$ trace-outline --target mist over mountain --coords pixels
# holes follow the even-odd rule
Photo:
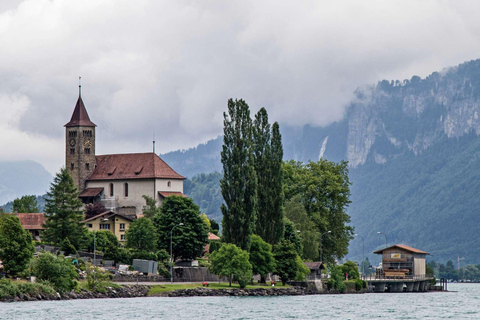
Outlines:
[[[42,195],[47,192],[53,179],[51,175],[40,163],[33,161],[0,161],[0,205],[6,204],[8,202],[25,195]]]
[[[455,260],[459,257],[465,257],[465,263],[479,263],[480,248],[476,245],[480,239],[480,215],[478,211],[480,203],[480,117],[480,60],[475,60],[431,74],[423,80],[416,75],[407,80],[384,80],[375,85],[361,86],[356,91],[354,100],[350,102],[343,120],[325,127],[290,127],[281,125],[285,160],[315,161],[322,157],[334,161],[349,160],[352,202],[348,210],[356,232],[365,238],[365,254],[372,260],[377,260],[371,252],[385,245],[385,239],[389,244],[402,243],[430,252],[437,261]],[[169,153],[161,156],[171,165],[187,176],[221,170],[220,155],[222,141],[220,137],[194,149]],[[362,259],[362,239],[355,239],[351,241],[349,259]],[[387,239],[382,235],[378,231],[387,235]]]

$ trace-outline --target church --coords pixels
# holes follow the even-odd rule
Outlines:
[[[110,211],[118,215],[132,218],[142,213],[143,207],[146,203],[143,195],[149,196],[156,200],[157,206],[161,205],[164,198],[170,195],[183,195],[183,183],[185,178],[176,172],[155,153],[134,153],[97,155],[95,145],[96,135],[95,130],[96,126],[90,119],[82,99],[80,89],[78,99],[71,118],[65,126],[65,166],[73,178],[80,192],[79,196],[84,203],[101,203]]]

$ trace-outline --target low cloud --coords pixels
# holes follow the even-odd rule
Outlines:
[[[158,153],[190,147],[221,134],[223,113],[228,98],[243,98],[250,104],[253,113],[261,107],[266,107],[272,120],[291,125],[325,125],[340,119],[356,87],[383,79],[404,79],[416,75],[425,76],[434,71],[478,57],[480,50],[480,25],[477,15],[480,4],[460,1],[341,1],[148,1],[83,1],[30,0],[1,2],[0,9],[0,107],[2,114],[0,137],[1,159],[29,159],[41,162],[51,172],[57,171],[64,161],[64,124],[69,120],[78,95],[78,76],[82,76],[82,96],[91,118],[97,125],[97,149],[99,153],[143,152],[151,150],[152,135],[156,136]]]

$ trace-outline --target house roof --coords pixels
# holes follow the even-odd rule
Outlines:
[[[214,240],[212,241],[219,240],[221,240],[219,239],[221,238],[216,235],[212,233],[208,233],[208,240]]]
[[[428,254],[430,253],[411,247],[406,245],[396,244],[395,245],[379,250],[378,250],[373,253],[378,254],[382,254],[383,252],[383,251],[394,248],[398,248],[414,253],[424,254]]]
[[[168,197],[169,196],[175,195],[184,197],[188,197],[181,192],[171,192],[159,191],[158,194],[164,198]]]
[[[131,154],[120,154],[102,155],[96,156],[96,166],[88,181],[97,180],[110,180],[133,179],[158,178],[173,179],[186,179],[176,172],[155,153],[133,153]]]
[[[98,218],[103,217],[106,219],[108,219],[114,216],[120,216],[131,221],[133,221],[133,219],[129,217],[122,215],[119,214],[109,210],[97,215],[81,221],[81,223],[83,223],[94,220]]]
[[[104,189],[103,187],[100,187],[96,188],[88,188],[81,192],[79,195],[80,198],[85,197],[95,197],[99,195]]]
[[[311,270],[325,269],[325,268],[322,262],[304,262],[304,265],[310,269]]]
[[[42,213],[16,213],[15,215],[18,217],[22,226],[25,230],[43,230],[44,228],[42,225],[46,223],[46,218],[44,214]]]
[[[92,127],[96,127],[96,125],[92,122],[90,120],[81,96],[79,96],[70,121],[66,124],[65,123],[65,127],[83,126]]]

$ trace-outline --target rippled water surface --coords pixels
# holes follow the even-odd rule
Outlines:
[[[159,297],[149,298],[80,300],[0,303],[0,319],[164,319],[320,319],[469,319],[480,319],[480,284],[449,284],[449,292],[407,293],[377,293],[342,295],[323,295],[280,297],[212,297],[166,298]]]

